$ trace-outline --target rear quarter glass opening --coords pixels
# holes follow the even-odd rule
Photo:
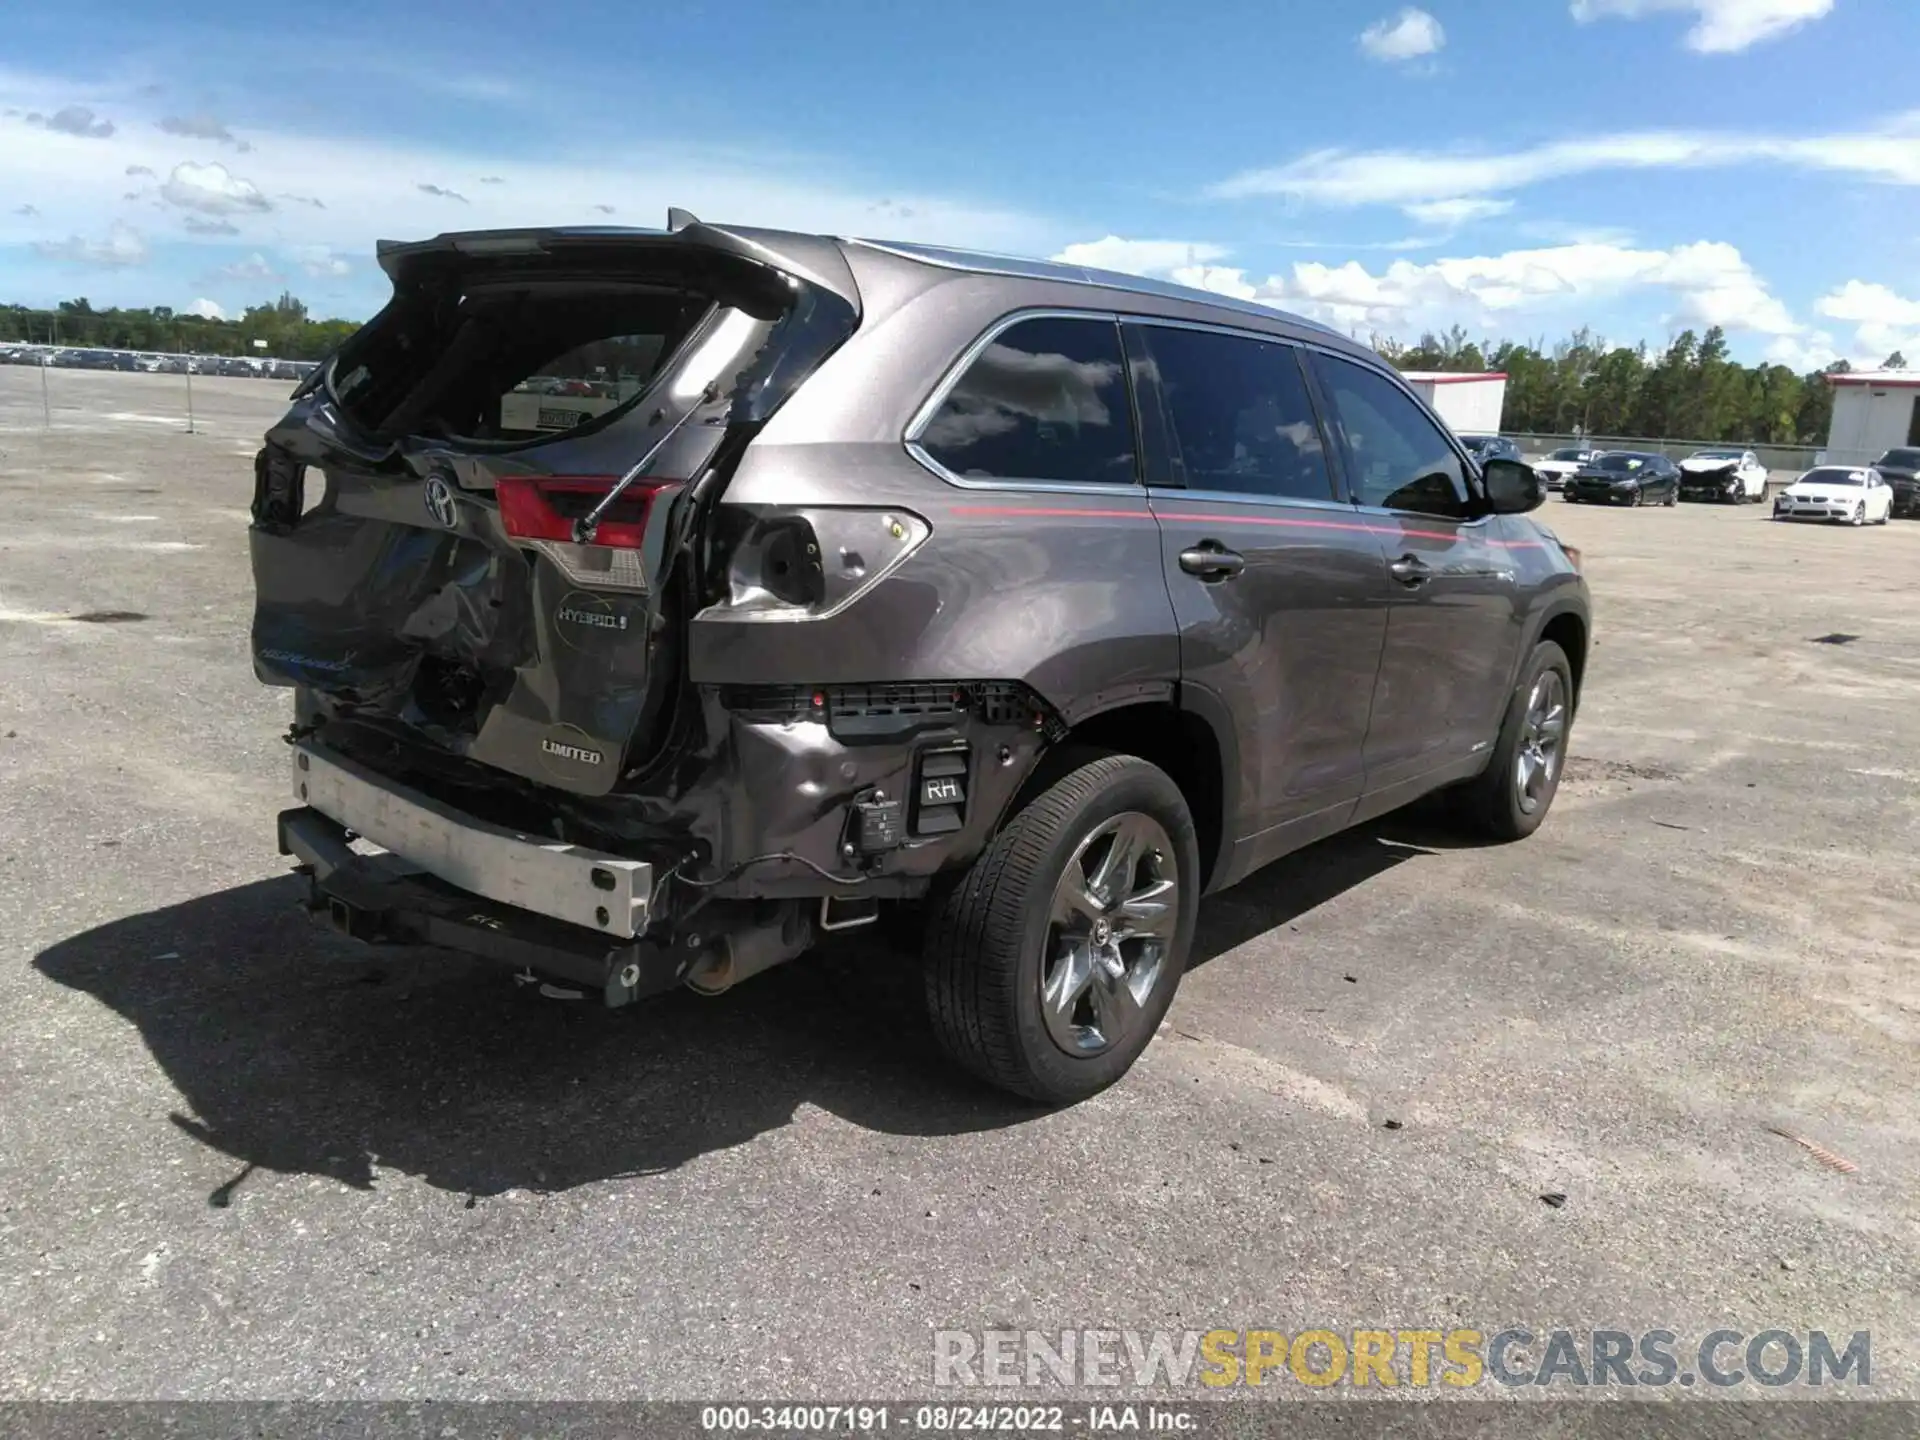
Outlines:
[[[693,335],[704,330],[718,307],[711,295],[630,282],[584,281],[567,284],[530,280],[464,288],[452,296],[399,296],[335,362],[330,387],[334,397],[355,423],[380,436],[427,435],[487,448],[519,447],[601,428],[638,404]]]

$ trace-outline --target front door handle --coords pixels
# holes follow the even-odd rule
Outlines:
[[[1220,546],[1215,542],[1204,542],[1200,545],[1184,550],[1179,554],[1179,563],[1183,571],[1209,582],[1224,580],[1239,575],[1244,570],[1246,562],[1243,555]]]
[[[1432,574],[1430,567],[1417,557],[1409,554],[1405,555],[1391,563],[1388,568],[1393,577],[1401,583],[1411,587],[1423,584]]]

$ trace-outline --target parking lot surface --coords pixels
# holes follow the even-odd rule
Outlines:
[[[1510,848],[1459,847],[1429,818],[1402,816],[1312,848],[1210,901],[1169,1025],[1127,1081],[1084,1106],[1042,1114],[949,1072],[888,981],[908,961],[876,944],[799,962],[712,1000],[685,994],[623,1012],[539,997],[495,970],[442,955],[371,953],[309,924],[272,832],[285,798],[287,694],[256,685],[247,662],[249,460],[285,386],[199,378],[186,434],[181,377],[55,372],[45,420],[38,371],[0,367],[0,1397],[846,1397],[927,1394],[934,1328],[1535,1328],[1872,1330],[1873,1394],[1920,1396],[1920,965],[1920,522],[1860,530],[1787,527],[1752,506],[1609,511],[1550,502],[1540,516],[1586,553],[1599,627],[1565,782],[1545,830]]]

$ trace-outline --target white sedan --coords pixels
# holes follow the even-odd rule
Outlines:
[[[1605,452],[1577,446],[1555,450],[1543,459],[1532,462],[1532,468],[1543,477],[1549,490],[1557,491],[1562,490],[1568,477],[1589,464]]]
[[[1683,498],[1743,503],[1765,499],[1769,471],[1753,451],[1728,448],[1708,448],[1679,461],[1681,473],[1681,494]]]
[[[1827,466],[1809,470],[1776,497],[1773,517],[1776,521],[1806,519],[1847,522],[1855,525],[1886,524],[1892,509],[1892,488],[1876,469]]]

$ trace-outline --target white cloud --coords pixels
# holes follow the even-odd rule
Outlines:
[[[1177,283],[1243,300],[1254,300],[1260,298],[1260,288],[1249,281],[1245,272],[1242,268],[1205,265],[1179,267],[1169,277]]]
[[[1572,0],[1571,12],[1576,20],[1584,23],[1606,17],[1634,19],[1658,12],[1691,12],[1697,19],[1685,38],[1687,47],[1697,52],[1713,54],[1738,52],[1828,15],[1835,0]]]
[[[1513,201],[1487,198],[1452,198],[1442,200],[1417,202],[1403,207],[1409,217],[1424,225],[1455,229],[1470,223],[1506,214],[1514,208]]]
[[[1871,130],[1799,137],[1736,132],[1643,131],[1593,135],[1504,152],[1395,150],[1351,151],[1331,149],[1312,152],[1280,166],[1242,172],[1210,187],[1213,198],[1284,197],[1328,206],[1429,203],[1515,190],[1544,181],[1605,171],[1724,167],[1762,163],[1847,174],[1887,183],[1920,186],[1920,113],[1899,115]]]
[[[281,278],[261,253],[255,252],[245,258],[220,268],[219,273],[221,277],[232,280],[249,281],[277,280]]]
[[[89,107],[70,105],[46,115],[36,112],[28,113],[25,117],[27,123],[53,132],[81,138],[102,139],[114,135],[116,127],[113,122],[97,116]]]
[[[1299,262],[1288,272],[1254,284],[1239,270],[1214,271],[1209,288],[1297,311],[1343,330],[1408,334],[1457,322],[1510,331],[1533,324],[1584,320],[1598,306],[1634,292],[1666,292],[1671,302],[1668,323],[1777,337],[1800,335],[1803,329],[1731,244],[1702,242],[1662,250],[1599,244],[1576,244],[1422,263],[1398,259],[1376,273],[1354,260],[1337,265]],[[1199,283],[1198,274],[1175,272],[1184,283]]]
[[[227,317],[222,307],[213,300],[206,298],[197,298],[187,308],[187,313],[208,319],[223,320]]]
[[[1829,333],[1816,330],[1801,336],[1782,336],[1769,343],[1764,358],[1768,363],[1784,365],[1795,371],[1803,374],[1823,369],[1840,357]]]
[[[354,267],[349,260],[333,253],[326,245],[295,247],[291,253],[307,275],[318,278],[340,278],[349,275]]]
[[[220,163],[204,164],[182,163],[175,166],[160,191],[162,198],[176,207],[217,216],[226,216],[270,211],[272,204],[253,182],[232,174]]]
[[[1819,300],[1814,308],[1825,317],[1854,326],[1853,357],[1867,365],[1877,365],[1895,350],[1905,353],[1910,360],[1920,361],[1920,299],[1908,298],[1886,286],[1851,279]]]
[[[114,224],[104,240],[93,241],[76,234],[63,241],[36,242],[34,249],[43,257],[85,266],[118,268],[146,264],[150,254],[146,240],[138,230],[124,224]]]
[[[1863,282],[1854,278],[1822,299],[1817,306],[1819,313],[1835,319],[1864,324],[1880,323],[1920,329],[1920,300],[1909,299],[1883,285]]]
[[[455,226],[479,228],[604,223],[592,204],[618,194],[620,214],[642,223],[661,224],[671,203],[708,218],[841,235],[873,235],[880,191],[840,179],[829,162],[782,154],[764,157],[718,152],[670,135],[587,153],[561,148],[533,161],[337,134],[252,131],[256,149],[238,176],[217,164],[179,166],[179,142],[155,128],[156,111],[124,124],[111,145],[88,143],[17,123],[0,133],[0,196],[35,203],[66,231],[100,234],[124,209],[128,165],[144,165],[164,178],[162,200],[178,210],[231,220],[266,251],[324,244],[333,254],[370,262],[376,238],[422,238]],[[885,227],[894,238],[1043,256],[1074,237],[1046,217],[949,193],[892,191]],[[0,66],[0,105],[47,108],[46,85],[21,80]],[[437,176],[471,200],[464,206],[414,189],[420,175]],[[356,264],[361,304],[375,303],[385,287],[372,263]],[[324,198],[324,208],[271,197],[284,194]]]
[[[1223,247],[1214,244],[1169,240],[1131,240],[1110,234],[1098,240],[1072,243],[1051,257],[1058,262],[1090,268],[1149,276],[1167,275],[1182,266],[1224,258],[1227,252]]]
[[[1363,52],[1373,59],[1385,62],[1405,62],[1435,53],[1445,45],[1445,35],[1442,25],[1429,13],[1416,7],[1406,7],[1393,17],[1379,20],[1362,31],[1358,42]]]
[[[251,145],[235,136],[226,125],[211,115],[203,113],[189,116],[165,116],[157,122],[159,130],[178,137],[214,141],[231,146],[241,152],[251,151]]]

